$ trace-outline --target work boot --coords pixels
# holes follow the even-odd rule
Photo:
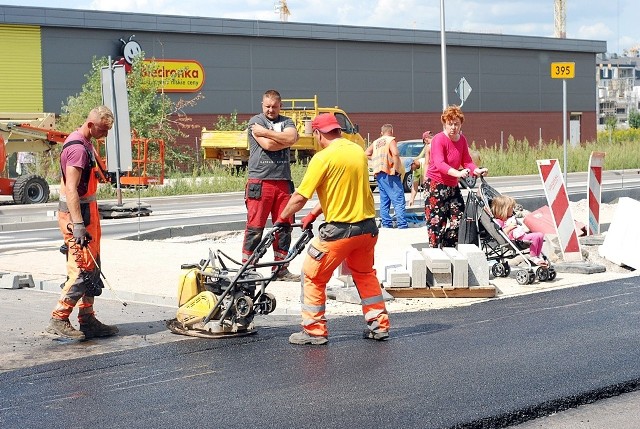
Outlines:
[[[46,328],[46,332],[70,339],[77,340],[81,341],[85,339],[85,335],[82,331],[77,330],[73,327],[68,319],[63,319],[51,318],[48,327]]]
[[[99,321],[96,317],[92,315],[80,323],[80,330],[84,335],[87,339],[97,337],[107,337],[112,336],[118,333],[119,331],[118,327],[113,325],[106,325]]]
[[[328,338],[324,336],[316,336],[308,334],[304,329],[303,331],[291,334],[289,338],[289,343],[293,344],[302,345],[322,345],[328,343]]]
[[[301,275],[292,273],[287,269],[285,268],[280,271],[277,276],[275,280],[279,281],[294,282],[300,282],[301,280]]]
[[[379,341],[385,341],[389,339],[389,332],[387,331],[382,331],[374,332],[368,329],[365,329],[363,333],[363,338],[367,339],[371,339]]]

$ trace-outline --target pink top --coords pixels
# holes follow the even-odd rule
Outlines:
[[[431,145],[429,164],[426,175],[430,179],[448,186],[454,187],[458,185],[458,178],[451,176],[447,173],[450,168],[459,169],[462,167],[469,169],[472,173],[477,167],[473,162],[469,152],[466,138],[462,134],[457,142],[453,142],[443,131],[434,136]]]
[[[87,150],[92,151],[93,149],[90,141],[78,130],[76,130],[69,135],[65,141],[65,143],[73,141],[81,141],[83,145],[75,144],[69,146],[62,151],[60,156],[61,168],[66,173],[66,166],[72,166],[82,169],[87,166],[89,159],[87,152]],[[86,183],[81,179],[78,188],[78,192],[79,196],[83,196],[88,191],[88,182]]]

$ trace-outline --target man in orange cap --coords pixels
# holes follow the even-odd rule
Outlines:
[[[289,336],[289,343],[319,345],[328,343],[327,322],[325,316],[326,286],[336,268],[345,260],[352,274],[354,282],[358,290],[367,327],[364,332],[364,338],[381,341],[389,338],[389,320],[380,285],[374,267],[374,248],[378,237],[373,196],[368,183],[368,159],[360,146],[341,137],[340,125],[332,114],[320,114],[312,121],[313,138],[323,149],[312,157],[301,183],[282,212],[276,225],[286,226],[294,214],[303,208],[315,191],[320,202],[302,220],[303,228],[311,228],[313,223],[320,214],[324,214],[325,222],[319,226],[319,236],[310,243],[303,267],[304,277],[302,311],[302,331]]]

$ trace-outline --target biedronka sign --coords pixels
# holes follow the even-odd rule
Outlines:
[[[160,60],[156,59],[150,60],[145,59],[144,62],[149,64],[152,67],[145,67],[144,78],[151,79],[159,83],[159,87],[158,91],[171,92],[196,92],[200,90],[204,84],[205,79],[205,75],[203,67],[198,61],[192,60],[178,60],[168,59]]]

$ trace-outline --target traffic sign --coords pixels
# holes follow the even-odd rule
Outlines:
[[[464,77],[462,77],[455,91],[458,95],[460,97],[461,103],[460,108],[463,105],[472,90],[472,88]]]
[[[575,76],[575,62],[552,62],[551,65],[551,78],[560,79],[573,79]]]

